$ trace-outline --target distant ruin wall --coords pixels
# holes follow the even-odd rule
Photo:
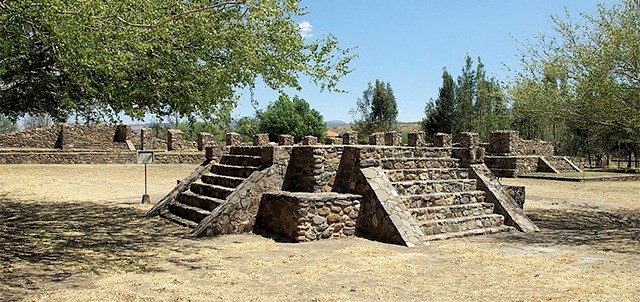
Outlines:
[[[56,148],[56,142],[58,138],[58,134],[60,129],[60,125],[43,128],[29,129],[29,130],[0,134],[0,148],[34,148],[51,149]]]
[[[83,151],[69,152],[53,150],[49,152],[0,152],[0,164],[137,164],[137,153],[134,151],[112,151],[108,152],[90,151]],[[175,152],[155,152],[155,163],[160,164],[174,164],[191,163],[195,164],[203,162],[205,158],[204,152],[177,153]]]
[[[519,137],[519,131],[507,131],[504,130],[493,132],[490,137],[490,145],[487,151],[492,154],[509,155],[513,156],[526,155],[554,155],[554,148],[552,143],[537,139],[529,140],[524,140]]]

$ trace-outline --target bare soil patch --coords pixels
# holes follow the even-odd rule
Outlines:
[[[141,217],[150,205],[139,205],[143,189],[142,165],[0,165],[0,300],[55,301],[438,301],[639,301],[640,287],[640,182],[572,183],[530,179],[501,180],[509,183],[527,185],[527,212],[542,230],[535,234],[510,233],[432,243],[428,246],[410,249],[361,239],[335,240],[301,244],[281,243],[253,234],[194,239],[186,237],[187,230],[158,218],[148,219]],[[149,165],[149,191],[153,203],[172,189],[178,179],[185,177],[196,166],[166,165]]]

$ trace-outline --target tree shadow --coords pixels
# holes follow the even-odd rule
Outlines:
[[[188,230],[161,219],[143,218],[144,213],[134,208],[93,202],[60,202],[13,201],[0,193],[0,300],[16,300],[48,282],[63,282],[77,272],[98,274],[115,270],[127,272],[151,272],[161,270],[153,258],[160,247],[165,248],[185,238]]]
[[[626,253],[640,254],[640,210],[623,210],[608,211],[598,208],[592,208],[585,206],[575,205],[573,209],[540,209],[528,210],[527,214],[540,229],[540,232],[527,234],[514,232],[499,237],[506,242],[517,242],[532,245],[541,245],[545,246],[558,245],[581,246],[585,245],[598,250]]]

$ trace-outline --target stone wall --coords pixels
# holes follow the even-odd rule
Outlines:
[[[554,148],[552,143],[537,139],[529,140],[524,140],[519,137],[519,131],[504,130],[492,132],[490,139],[490,147],[487,151],[492,154],[509,155],[513,156],[532,155],[554,155]]]
[[[333,183],[337,172],[344,146],[317,146],[297,146],[292,148],[291,161],[287,169],[283,190],[295,192],[328,192],[332,190]]]
[[[31,129],[23,131],[19,131],[0,134],[0,148],[34,148],[51,149],[56,148],[56,143],[60,129],[60,125],[50,126],[50,127]]]
[[[167,150],[171,151],[194,150],[198,149],[197,143],[193,141],[188,141],[184,139],[184,135],[182,131],[177,129],[167,129]]]
[[[167,142],[164,140],[158,138],[153,135],[153,129],[145,128],[141,130],[137,145],[140,150],[167,150]]]
[[[107,150],[119,149],[120,150],[127,150],[129,149],[125,141],[133,138],[135,135],[128,127],[126,131],[117,132],[117,126],[101,125],[81,125],[61,124],[58,139],[58,144],[63,149]]]
[[[256,220],[255,230],[259,232],[263,231],[280,235],[297,242],[334,238],[354,237],[356,232],[356,223],[359,213],[361,196],[350,194],[328,193],[314,193],[288,192],[267,193],[263,194]]]
[[[484,159],[485,164],[489,167],[494,174],[499,177],[516,177],[537,171],[539,158],[538,156],[486,156]]]
[[[513,198],[520,208],[523,209],[524,207],[525,200],[526,196],[526,193],[525,186],[506,185],[502,185],[502,186],[506,191],[511,198]]]
[[[33,150],[0,152],[0,164],[137,164],[137,152],[133,151],[78,151],[68,152],[60,150],[55,150],[34,152]],[[203,162],[205,158],[204,152],[188,152],[184,153],[160,151],[155,151],[155,163],[161,164],[172,163],[191,163],[195,164]]]

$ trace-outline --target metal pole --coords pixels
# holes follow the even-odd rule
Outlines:
[[[148,195],[147,190],[147,165],[145,162],[144,166],[145,182],[145,195]]]

